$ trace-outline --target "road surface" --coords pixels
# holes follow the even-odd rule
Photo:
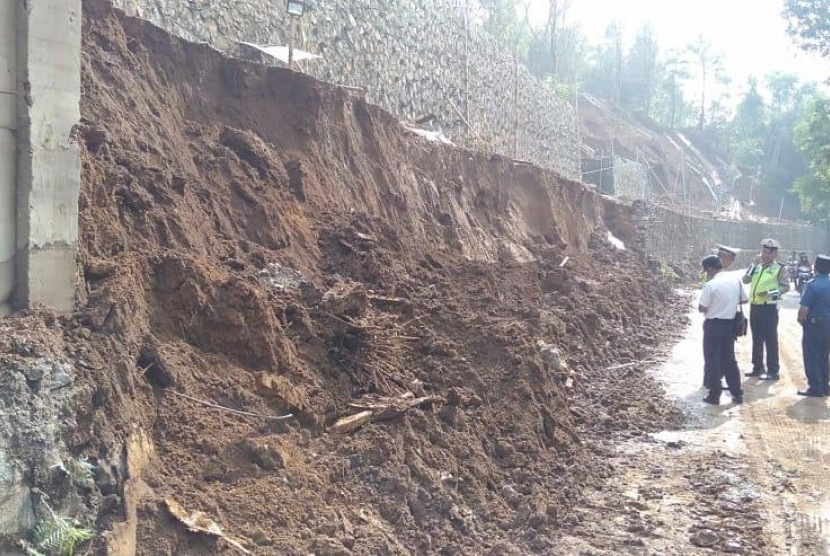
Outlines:
[[[803,398],[795,393],[806,387],[801,356],[801,328],[796,319],[798,294],[787,293],[780,303],[781,381],[771,382],[744,377],[745,403],[735,406],[725,391],[719,407],[702,403],[702,316],[695,311],[697,293],[689,299],[691,323],[665,364],[652,370],[690,419],[684,430],[659,433],[647,439],[621,445],[614,463],[620,475],[588,494],[584,509],[586,518],[563,542],[562,553],[620,554],[735,554],[804,555],[828,554],[830,526],[830,398]],[[751,337],[740,338],[736,349],[742,373],[751,369]],[[595,516],[605,514],[599,524]]]

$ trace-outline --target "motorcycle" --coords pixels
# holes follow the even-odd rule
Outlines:
[[[802,294],[806,283],[813,279],[814,277],[812,269],[809,265],[799,265],[795,275],[796,289],[800,295]]]
[[[786,263],[788,274],[794,285],[795,285],[796,281],[798,266],[798,260],[791,260]]]

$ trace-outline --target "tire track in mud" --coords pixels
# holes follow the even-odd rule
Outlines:
[[[782,303],[779,322],[779,339],[781,363],[781,380],[775,383],[751,379],[744,380],[746,402],[741,411],[747,456],[752,463],[750,467],[755,480],[763,487],[768,512],[767,525],[771,538],[784,544],[777,547],[783,554],[827,554],[830,537],[830,438],[828,400],[821,398],[805,398],[797,396],[796,391],[806,387],[801,352],[801,327],[796,321],[797,296],[788,296]],[[738,356],[742,369],[751,369],[751,341],[740,342]]]

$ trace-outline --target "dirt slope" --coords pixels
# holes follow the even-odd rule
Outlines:
[[[679,321],[669,286],[645,271],[636,252],[615,250],[607,241],[606,221],[624,240],[637,244],[627,207],[610,205],[581,185],[531,167],[423,141],[359,98],[295,73],[228,60],[204,46],[184,43],[145,23],[112,12],[103,0],[85,2],[82,123],[84,181],[81,196],[81,309],[63,320],[42,312],[20,315],[9,324],[45,352],[71,360],[78,377],[78,407],[68,439],[72,453],[96,465],[95,487],[81,493],[101,535],[93,543],[94,553],[129,553],[133,540],[138,554],[218,554],[237,550],[224,541],[188,532],[172,517],[167,499],[204,514],[255,554],[555,553],[557,533],[577,519],[570,509],[584,487],[614,472],[603,460],[613,441],[661,428],[679,417],[653,394],[656,387],[639,366],[614,367],[617,363],[654,358]],[[397,409],[348,435],[327,432],[334,421],[393,398]],[[194,399],[265,416],[293,413],[288,421],[246,416],[208,406]],[[26,358],[12,341],[0,343],[0,358]]]
[[[724,160],[724,156],[693,130],[665,130],[643,115],[633,115],[604,101],[588,95],[581,95],[579,109],[584,154],[590,157],[615,156],[647,165],[649,183],[652,190],[652,201],[686,208],[690,201],[694,211],[711,214],[720,212],[712,193],[731,193],[732,176],[738,171]]]

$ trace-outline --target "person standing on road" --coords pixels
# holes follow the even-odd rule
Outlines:
[[[730,247],[717,244],[715,250],[713,250],[721,261],[724,270],[727,270],[734,262],[736,258],[736,250]],[[706,272],[701,272],[699,279],[701,285],[705,284],[708,279]]]
[[[724,271],[729,269],[736,259],[737,249],[723,245],[717,244],[715,252],[722,264],[722,268]],[[701,273],[699,282],[702,286],[710,279],[705,271]],[[740,371],[738,369],[737,359],[734,359],[733,364],[740,377]],[[703,386],[708,388],[707,378],[704,374]]]
[[[742,279],[744,283],[750,284],[750,327],[752,334],[752,371],[745,376],[760,377],[765,380],[778,380],[780,370],[778,340],[778,299],[790,289],[788,273],[786,267],[778,263],[776,259],[780,245],[775,239],[764,239],[761,243],[762,250],[759,259],[748,268]],[[766,347],[766,372],[764,368],[764,353]]]
[[[717,245],[717,256],[721,261],[724,270],[728,270],[734,262],[736,258],[737,253],[735,249],[724,245]]]
[[[830,258],[826,255],[817,255],[814,268],[816,277],[808,283],[801,298],[798,319],[803,328],[802,344],[805,372],[808,384],[807,390],[797,392],[800,396],[821,397],[830,395],[830,277]]]
[[[709,279],[704,286],[699,301],[699,311],[705,315],[703,330],[704,381],[709,393],[702,401],[718,406],[722,389],[721,382],[724,376],[734,404],[743,403],[740,375],[734,362],[735,358],[734,346],[736,339],[736,327],[735,318],[738,306],[748,300],[741,281],[722,272],[723,266],[717,255],[709,255],[702,260],[703,269]]]

